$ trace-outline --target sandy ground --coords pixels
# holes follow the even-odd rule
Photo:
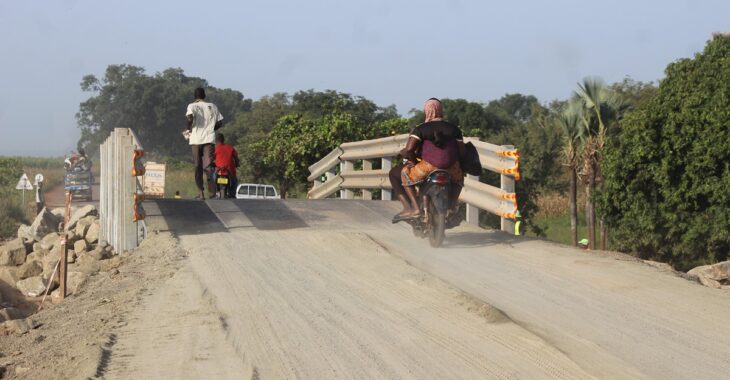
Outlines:
[[[66,299],[62,304],[54,305],[47,300],[43,310],[30,317],[40,323],[39,327],[22,336],[0,336],[0,366],[5,368],[5,379],[84,379],[104,376],[114,344],[118,338],[118,330],[128,324],[133,310],[138,309],[144,300],[148,299],[159,286],[173,276],[184,262],[188,254],[179,247],[176,240],[169,234],[161,233],[145,241],[135,254],[124,257],[117,272],[101,272],[91,277],[79,293]]]
[[[174,231],[174,238],[164,232],[154,234],[120,266],[118,275],[96,275],[89,290],[36,316],[43,326],[21,337],[0,337],[0,365],[7,365],[9,378],[167,378],[174,379],[229,378],[243,379],[398,378],[664,378],[671,379],[724,378],[730,371],[730,294],[705,288],[622,255],[583,251],[532,239],[518,239],[465,226],[448,232],[444,248],[432,250],[425,241],[414,238],[406,226],[389,224],[388,218],[396,206],[387,202],[167,201],[146,205],[150,230]],[[29,371],[20,377],[14,372],[17,367]]]

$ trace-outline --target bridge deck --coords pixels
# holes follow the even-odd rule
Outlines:
[[[344,322],[343,329],[352,331],[377,326],[362,303],[352,308],[366,314],[342,315],[342,304],[350,302],[334,292],[326,310],[312,310],[299,303],[286,306],[284,293],[293,292],[302,297],[326,297],[330,286],[351,287],[352,294],[365,285],[359,277],[360,266],[383,271],[382,285],[367,297],[380,293],[387,297],[387,289],[400,274],[390,273],[384,266],[397,265],[391,261],[378,261],[378,255],[387,252],[503,311],[510,319],[559,350],[584,371],[601,378],[724,378],[730,371],[730,294],[705,288],[621,255],[587,253],[573,248],[534,239],[514,238],[505,234],[464,226],[449,231],[443,248],[433,250],[426,241],[413,237],[407,224],[392,225],[389,220],[398,207],[392,202],[327,200],[317,201],[292,200],[282,201],[235,200],[199,202],[166,200],[147,204],[149,226],[178,234],[183,245],[193,252],[192,261],[212,293],[221,292],[221,297],[245,302],[270,314],[255,322],[234,319],[231,324],[241,335],[256,334],[257,329],[281,328],[275,313],[293,313],[301,318],[299,329],[288,330],[287,343],[276,345],[275,352],[253,354],[260,364],[285,358],[291,370],[306,372],[306,364],[297,360],[296,346],[306,340],[321,340],[322,350],[333,343],[322,330]],[[578,370],[551,351],[546,355],[559,364],[550,370],[541,365],[534,351],[500,358],[519,361],[515,368],[529,368],[518,377],[529,377],[559,369],[560,377],[582,376]],[[472,337],[453,335],[449,339],[475,340],[452,354],[480,361],[497,351],[479,351],[482,343],[489,346],[489,334],[475,329]],[[446,368],[422,360],[419,367],[377,372],[386,375],[442,373]],[[372,314],[384,318],[383,330],[396,335],[399,326],[407,332],[418,319],[402,320],[385,317],[375,309]],[[228,275],[245,275],[238,289],[227,289],[227,284],[213,278],[226,267],[238,267]],[[328,277],[320,274],[334,270],[352,273],[352,283],[344,276],[335,284],[321,283]],[[467,367],[455,377],[473,376],[486,368],[481,366]],[[275,288],[263,275],[276,276],[284,288]],[[422,296],[410,291],[407,295],[428,303],[428,289]],[[368,339],[365,335],[342,333],[349,340]],[[444,326],[431,326],[438,336],[449,322],[444,319]],[[352,362],[327,359],[348,368]],[[264,301],[255,299],[256,293],[274,298]],[[227,311],[232,315],[243,312],[232,305]],[[409,346],[402,341],[389,342],[402,349]],[[311,321],[332,318],[331,324],[319,324]],[[508,339],[529,339],[514,332]],[[258,331],[272,340],[276,334]],[[398,339],[421,339],[406,334]],[[305,292],[285,286],[305,287]],[[372,307],[384,307],[373,299]],[[375,343],[359,341],[364,347]],[[360,354],[376,355],[366,349]],[[382,267],[372,267],[371,259]],[[250,266],[261,271],[241,269]],[[307,261],[317,264],[306,268]],[[375,357],[361,359],[376,362]],[[292,375],[284,370],[277,374]],[[326,366],[320,362],[311,366]]]

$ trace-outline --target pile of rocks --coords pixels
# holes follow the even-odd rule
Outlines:
[[[62,255],[61,247],[63,235],[57,232],[59,225],[63,220],[63,208],[51,210],[43,209],[30,226],[21,225],[18,231],[17,238],[0,246],[0,280],[14,287],[27,297],[38,297],[44,294],[50,281],[52,290],[58,287],[58,276],[52,276]],[[106,241],[99,241],[100,228],[97,209],[91,204],[72,210],[65,236],[68,248],[67,263],[67,296],[78,292],[89,276],[101,271],[108,271],[119,266],[120,259]],[[52,299],[58,299],[60,295],[56,289],[51,295]]]

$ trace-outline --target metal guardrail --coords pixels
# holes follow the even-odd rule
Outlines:
[[[391,187],[388,175],[392,165],[392,161],[405,146],[408,139],[407,133],[378,139],[344,143],[337,147],[321,160],[309,167],[311,173],[307,180],[314,183],[308,194],[309,199],[321,199],[329,197],[338,192],[341,199],[354,199],[353,190],[362,190],[362,199],[372,199],[371,189],[381,189],[381,199],[391,200]],[[514,231],[514,221],[518,210],[515,192],[515,180],[519,180],[519,152],[512,146],[502,146],[480,141],[476,138],[466,138],[464,142],[471,142],[476,147],[483,168],[500,174],[500,188],[481,182],[474,176],[467,176],[459,199],[467,204],[467,223],[478,225],[479,210],[486,211],[501,217],[501,229],[510,233]],[[372,170],[373,162],[381,160],[381,169]],[[362,170],[354,170],[356,161],[362,161]]]
[[[136,214],[139,200],[143,199],[143,188],[138,176],[133,175],[134,171],[134,162],[139,155],[135,155],[135,151],[142,151],[143,147],[139,140],[132,130],[127,128],[116,128],[100,147],[100,163],[101,167],[100,184],[100,200],[99,210],[101,227],[100,232],[100,240],[106,240],[119,253],[131,250],[137,247],[146,234],[145,222]]]

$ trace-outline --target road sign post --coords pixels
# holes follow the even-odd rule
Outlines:
[[[18,182],[16,186],[17,191],[18,190],[22,190],[22,204],[25,209],[25,190],[33,190],[33,187],[29,179],[25,173],[23,173]]]

